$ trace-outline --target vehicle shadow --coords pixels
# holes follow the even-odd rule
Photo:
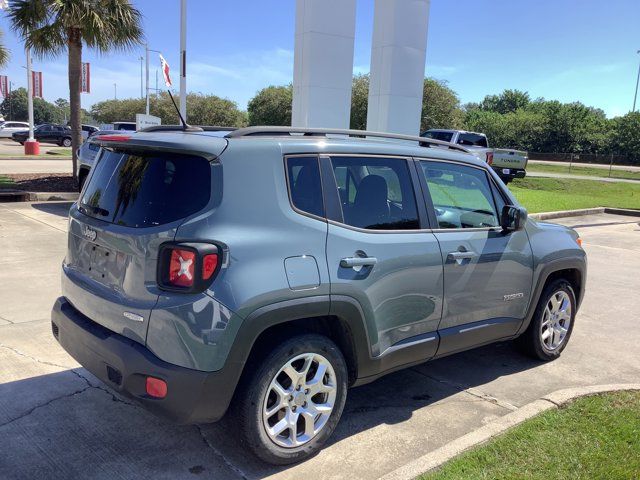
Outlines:
[[[461,390],[482,385],[498,377],[517,373],[540,365],[516,352],[509,342],[486,347],[390,374],[372,383],[350,390],[342,419],[326,449],[331,449],[328,455],[316,457],[298,465],[283,467],[268,466],[249,455],[238,434],[236,424],[229,418],[212,425],[180,426],[167,423],[125,399],[115,395],[85,370],[80,368],[0,384],[0,443],[3,447],[3,458],[0,464],[0,478],[27,478],[32,479],[69,478],[193,478],[194,474],[205,473],[204,477],[225,478],[262,478],[287,471],[286,477],[308,476],[322,478],[321,472],[338,451],[345,456],[363,447],[351,438],[381,425],[403,425],[419,410],[439,407],[451,397],[463,395]],[[452,402],[454,410],[469,405],[477,411],[479,400],[469,395],[473,402]],[[448,419],[441,419],[433,428],[447,428]],[[348,470],[339,475],[350,476]]]
[[[35,209],[44,213],[52,214],[57,216],[64,217],[68,217],[70,207],[72,206],[73,202],[42,202],[38,203],[32,203],[31,206]]]

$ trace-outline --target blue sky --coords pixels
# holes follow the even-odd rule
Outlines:
[[[606,2],[591,0],[431,0],[427,50],[426,75],[448,81],[463,102],[476,101],[507,88],[526,90],[533,97],[580,102],[603,109],[609,117],[624,114],[631,110],[640,50],[640,0],[610,0]],[[234,100],[242,109],[258,89],[271,84],[286,84],[292,81],[295,0],[188,0],[188,90],[211,93]],[[83,96],[83,107],[114,96],[113,83],[117,84],[118,98],[140,96],[140,51],[101,56],[85,49],[85,59],[92,63],[92,94]],[[144,16],[144,27],[151,48],[162,51],[172,68],[177,83],[179,40],[179,0],[133,0]],[[357,73],[369,71],[373,0],[358,0],[354,68]],[[35,60],[34,69],[43,71],[45,99],[68,98],[65,56],[54,60]],[[16,87],[26,85],[22,44],[11,30],[4,14],[0,13],[0,27],[5,33],[5,41],[13,54],[9,66],[1,73],[8,74]],[[153,55],[151,81],[153,86],[158,59]]]

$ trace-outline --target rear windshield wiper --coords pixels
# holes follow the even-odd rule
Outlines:
[[[84,203],[80,205],[81,211],[83,210],[87,210],[94,214],[96,214],[104,217],[109,216],[109,211],[103,208],[96,206],[92,206]],[[82,212],[85,213],[87,212]]]

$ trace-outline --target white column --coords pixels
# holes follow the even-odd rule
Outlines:
[[[292,119],[292,127],[349,128],[354,49],[356,0],[297,0],[296,10]]]
[[[419,134],[422,103],[430,0],[376,0],[375,5],[370,74],[370,85],[368,103],[367,130],[415,135]]]
[[[27,74],[27,82],[28,88],[27,94],[28,112],[29,132],[29,136],[28,141],[33,142],[34,140],[34,121],[33,98],[33,85],[32,66],[30,49],[28,47],[26,50]]]
[[[181,13],[180,17],[181,21],[180,30],[180,101],[179,110],[185,122],[187,121],[186,102],[186,30],[187,26],[186,19],[187,14],[186,9],[186,0],[181,0]]]

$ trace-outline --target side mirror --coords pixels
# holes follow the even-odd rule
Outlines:
[[[501,211],[500,225],[504,231],[518,231],[523,229],[528,217],[528,214],[526,209],[522,207],[510,205],[505,205]]]

